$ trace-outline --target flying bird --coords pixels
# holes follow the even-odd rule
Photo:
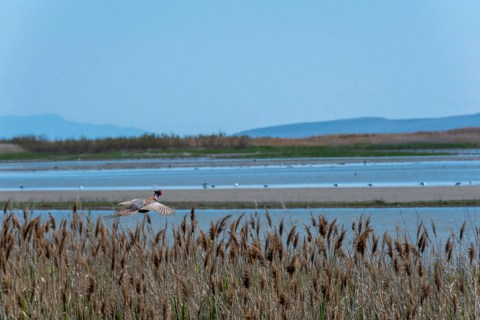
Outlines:
[[[106,217],[105,220],[108,220],[114,218],[132,215],[139,213],[145,213],[149,211],[154,211],[162,215],[166,216],[175,214],[175,210],[165,205],[158,202],[157,201],[158,198],[164,194],[161,190],[156,190],[158,191],[154,191],[154,195],[148,198],[144,199],[135,199],[119,203],[117,206],[118,208],[116,212],[111,215]]]

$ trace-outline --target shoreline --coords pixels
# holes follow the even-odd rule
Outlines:
[[[166,190],[160,202],[177,206],[216,207],[237,205],[243,207],[288,207],[335,206],[345,205],[350,206],[362,205],[369,206],[396,206],[416,204],[420,206],[424,204],[455,205],[465,206],[466,203],[480,202],[480,186],[439,186],[435,187],[349,187],[325,188],[241,189]],[[48,203],[52,206],[56,203],[96,203],[102,207],[112,207],[119,202],[136,198],[144,198],[150,196],[151,192],[138,190],[102,191],[34,191],[22,190],[0,192],[0,203],[5,203],[10,199],[11,203]]]

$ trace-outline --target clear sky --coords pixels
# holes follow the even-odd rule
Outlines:
[[[23,115],[53,113],[73,121],[99,124],[104,123],[135,127],[158,133],[192,134],[224,132],[228,134],[262,126],[369,116],[393,118],[439,117],[480,112],[480,4],[479,0],[371,1],[325,1],[243,0],[197,1],[18,0],[0,0],[0,115]]]

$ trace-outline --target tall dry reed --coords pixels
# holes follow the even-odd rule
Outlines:
[[[479,318],[479,301],[478,228],[465,224],[441,246],[433,224],[429,227],[422,223],[418,227],[416,236],[409,238],[403,232],[393,235],[375,233],[369,218],[361,217],[348,228],[327,220],[323,215],[312,216],[309,225],[273,225],[268,210],[265,214],[267,223],[261,224],[260,214],[242,215],[234,220],[230,215],[211,223],[208,230],[199,229],[195,210],[185,216],[177,228],[166,228],[155,232],[148,215],[133,229],[124,229],[116,222],[106,227],[101,218],[95,221],[74,211],[69,219],[57,219],[51,215],[44,221],[27,212],[10,211],[6,207],[0,231],[0,317],[50,319],[67,318],[140,319],[314,319],[396,319]],[[465,239],[465,228],[474,228],[475,239]]]

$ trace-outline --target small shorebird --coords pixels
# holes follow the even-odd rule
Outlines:
[[[106,217],[105,220],[125,216],[133,215],[139,213],[145,213],[149,211],[154,211],[162,215],[171,215],[175,214],[175,210],[165,205],[158,202],[157,201],[158,198],[164,194],[161,190],[154,191],[154,196],[144,199],[135,199],[119,203],[117,206],[118,208],[116,212],[111,215]]]

